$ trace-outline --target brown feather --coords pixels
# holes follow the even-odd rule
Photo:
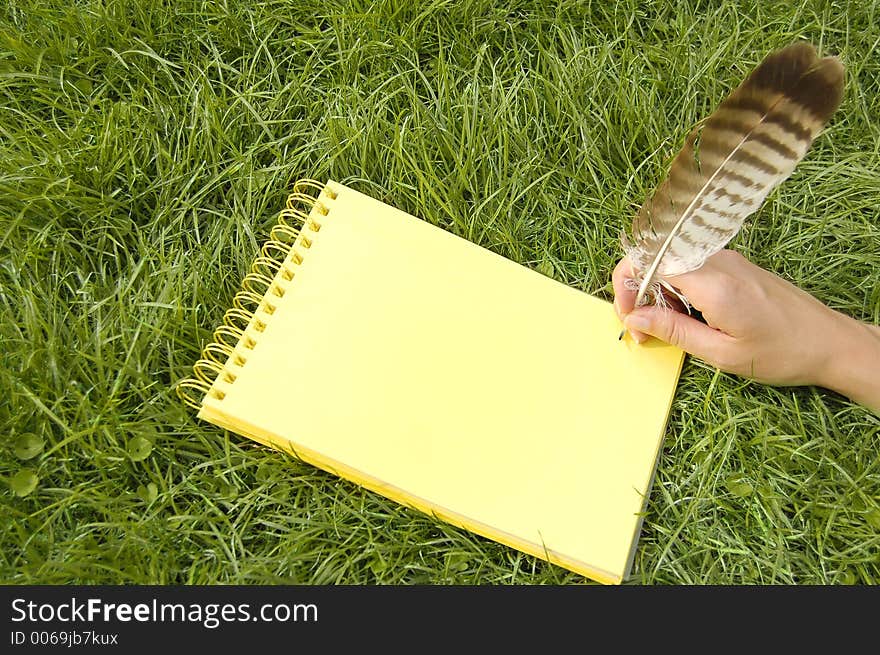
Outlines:
[[[640,278],[637,304],[642,304],[649,287],[656,298],[657,285],[663,278],[697,269],[713,254],[723,248],[738,232],[746,218],[760,207],[769,192],[790,175],[841,102],[845,70],[837,57],[818,58],[814,48],[808,43],[799,42],[767,56],[739,87],[732,91],[713,113],[691,132],[671,165],[669,175],[640,209],[633,222],[631,240],[624,236],[623,244]]]

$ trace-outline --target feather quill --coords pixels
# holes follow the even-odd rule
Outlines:
[[[712,114],[691,131],[671,165],[669,174],[638,212],[632,224],[632,238],[622,235],[622,244],[633,265],[632,289],[639,285],[635,306],[644,305],[649,297],[662,304],[662,287],[674,290],[664,278],[699,269],[708,257],[722,249],[739,231],[747,217],[757,210],[771,191],[790,175],[839,105],[843,94],[844,68],[838,57],[818,58],[813,46],[802,41],[768,55],[738,88],[734,89]]]

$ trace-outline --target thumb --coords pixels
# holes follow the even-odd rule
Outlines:
[[[624,324],[627,329],[635,330],[649,334],[665,342],[677,347],[710,363],[716,361],[721,350],[724,346],[727,335],[685,314],[667,309],[652,306],[638,308],[626,316]]]

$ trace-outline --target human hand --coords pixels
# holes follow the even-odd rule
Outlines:
[[[880,328],[864,324],[831,309],[801,289],[750,262],[734,251],[723,250],[708,259],[699,270],[666,279],[703,315],[704,323],[682,312],[651,306],[633,307],[636,293],[625,288],[624,279],[632,275],[630,261],[625,257],[616,267],[613,276],[616,310],[633,338],[640,343],[651,335],[678,347],[724,371],[774,385],[819,385],[835,390],[880,412]]]

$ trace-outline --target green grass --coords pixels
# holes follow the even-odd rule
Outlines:
[[[334,178],[578,289],[611,299],[610,271],[621,254],[617,235],[662,176],[691,124],[707,114],[769,50],[803,37],[843,59],[849,72],[843,106],[792,177],[773,193],[732,245],[754,260],[858,319],[880,322],[880,65],[877,3],[773,2],[559,3],[267,1],[23,0],[0,10],[0,480],[0,580],[17,583],[582,583],[581,577],[425,516],[197,420],[172,391],[211,336],[296,178]],[[635,563],[633,584],[872,583],[880,579],[880,419],[823,388],[776,389],[729,376],[688,357],[683,370]]]

